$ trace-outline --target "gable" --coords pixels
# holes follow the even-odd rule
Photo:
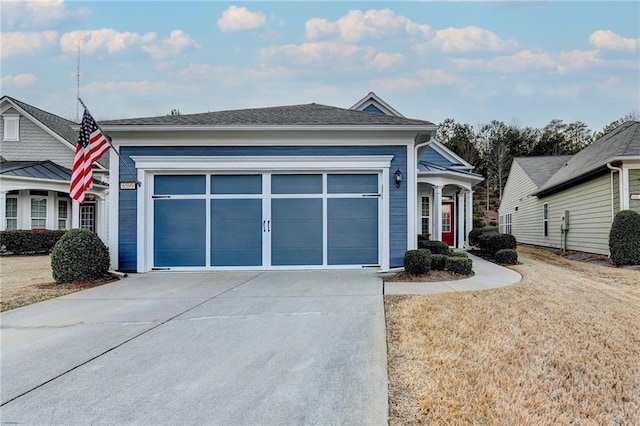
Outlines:
[[[470,171],[474,169],[474,165],[470,164],[443,145],[436,141],[432,141],[426,148],[420,158],[419,162],[428,163],[443,167]]]
[[[363,109],[364,112],[369,112],[379,114],[385,114],[382,110],[372,103]]]
[[[383,115],[401,117],[405,117],[392,107],[373,92],[369,92],[367,95],[353,105],[350,109],[353,110],[369,112]]]

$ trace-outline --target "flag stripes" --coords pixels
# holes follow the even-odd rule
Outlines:
[[[110,144],[106,137],[102,132],[89,112],[85,109],[82,122],[75,153],[70,186],[70,196],[74,199],[82,203],[85,199],[85,191],[92,187],[93,180],[92,167],[93,163],[99,159],[103,154],[109,150]]]

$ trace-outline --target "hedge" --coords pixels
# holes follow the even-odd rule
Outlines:
[[[434,270],[444,270],[446,265],[446,260],[448,257],[447,255],[439,254],[432,254],[431,257],[431,269]]]
[[[472,261],[470,258],[456,257],[447,257],[445,266],[447,270],[456,273],[464,275],[470,275],[472,272]]]
[[[108,249],[96,234],[86,229],[71,229],[64,234],[58,241],[51,252],[51,262],[53,278],[59,284],[94,280],[101,277],[107,273],[110,263],[110,258]]]
[[[615,215],[611,228],[609,236],[609,245],[611,260],[617,265],[640,265],[640,213],[629,210],[622,210]]]
[[[517,251],[513,249],[500,249],[495,254],[495,258],[498,263],[505,264],[517,264],[518,258]]]
[[[57,242],[64,234],[64,230],[13,230],[9,231],[0,231],[0,246],[3,247],[2,251],[16,255],[50,253]]]
[[[466,251],[454,251],[449,254],[450,257],[456,257],[467,258],[469,257]]]
[[[429,240],[425,241],[419,241],[419,249],[425,249],[429,250],[432,254],[436,254],[449,255],[450,249],[449,251],[449,246],[445,243],[441,241],[433,240]]]
[[[431,268],[431,252],[426,249],[416,249],[407,251],[404,256],[404,264],[405,272],[411,275],[417,275],[421,274],[428,273]]]
[[[513,235],[507,234],[499,234],[495,232],[485,232],[478,237],[478,244],[481,250],[493,256],[498,251],[502,249],[516,249],[517,245],[516,239]]]
[[[484,228],[473,228],[469,233],[468,237],[470,245],[477,247],[479,247],[479,237],[485,233],[489,232],[493,232],[491,230]]]

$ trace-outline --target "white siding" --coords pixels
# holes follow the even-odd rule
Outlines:
[[[71,169],[73,164],[74,154],[73,150],[63,144],[34,123],[27,117],[21,115],[20,122],[19,141],[0,141],[0,155],[9,161],[41,161],[50,160],[60,165]],[[3,120],[0,120],[0,136],[4,131],[4,125]],[[13,108],[6,112],[17,113]]]

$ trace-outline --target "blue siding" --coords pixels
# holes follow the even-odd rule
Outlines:
[[[390,266],[402,266],[407,244],[407,186],[403,184],[401,188],[395,188],[393,172],[398,169],[407,177],[407,146],[297,146],[225,147],[178,146],[164,147],[122,147],[120,154],[135,174],[137,170],[131,156],[248,156],[325,156],[394,155],[388,185],[390,196],[390,205],[391,211],[389,220],[390,234]],[[137,267],[136,227],[137,201],[137,191],[119,190],[119,229],[118,266],[122,271],[135,271]],[[125,167],[120,163],[120,181],[131,181],[132,177]]]
[[[420,160],[426,162],[434,164],[440,166],[449,167],[455,164],[453,163],[434,150],[432,146],[428,146]]]

